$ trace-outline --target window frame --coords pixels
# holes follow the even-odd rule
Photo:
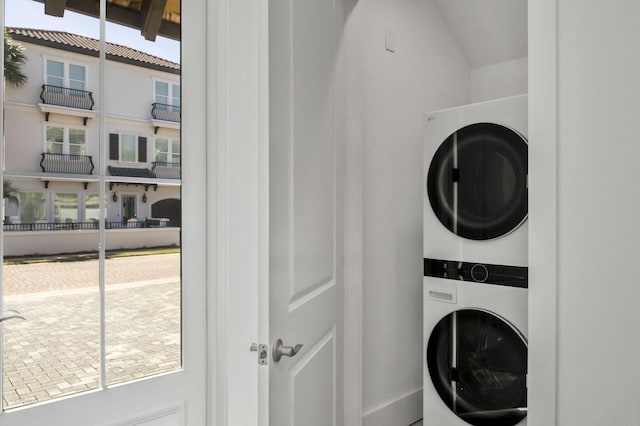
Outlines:
[[[178,97],[178,102],[174,104],[173,89],[174,87],[178,87],[181,94],[181,86],[180,81],[166,79],[155,77],[153,77],[152,82],[152,90],[154,103],[159,103],[177,107],[181,107],[181,96]],[[167,102],[158,102],[157,95],[156,87],[157,83],[164,83],[168,85]]]
[[[62,128],[63,130],[62,154],[67,155],[75,155],[90,156],[88,133],[89,133],[85,127],[68,123],[63,123],[47,121],[42,122],[43,134],[43,153],[51,153],[48,149],[48,145],[47,132],[48,128]],[[71,154],[70,149],[71,145],[69,135],[71,130],[82,130],[84,133],[84,152],[81,154]]]
[[[153,138],[153,161],[157,162],[176,163],[174,160],[173,143],[177,141],[180,147],[180,150],[177,154],[181,157],[182,147],[181,140],[180,136],[174,137],[162,135],[158,135]],[[167,140],[167,149],[166,153],[167,159],[166,161],[162,161],[158,160],[157,155],[158,153],[156,147],[156,143],[160,140]],[[181,165],[181,161],[177,163]]]
[[[118,144],[118,150],[119,148],[118,157],[118,162],[128,164],[133,164],[138,163],[138,153],[139,135],[134,132],[118,132],[119,137]],[[123,136],[128,136],[133,137],[134,141],[134,145],[133,149],[134,153],[134,160],[127,160],[123,159]]]
[[[74,89],[79,90],[89,91],[89,63],[87,62],[79,61],[68,58],[50,55],[43,55],[43,84],[48,84],[48,62],[51,61],[59,62],[63,64],[63,88],[71,88],[70,69],[70,65],[72,65],[84,68],[85,72],[84,89]]]

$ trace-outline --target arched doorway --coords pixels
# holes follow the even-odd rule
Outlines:
[[[170,221],[168,226],[180,226],[181,222],[181,204],[179,199],[164,199],[152,204],[151,209],[151,214],[153,218],[168,218]]]

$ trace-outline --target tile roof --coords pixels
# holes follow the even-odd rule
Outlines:
[[[99,40],[80,35],[60,31],[10,27],[6,27],[6,31],[16,40],[82,53],[93,56],[98,56],[99,52]],[[180,69],[180,64],[148,54],[132,48],[107,42],[106,45],[106,51],[107,59],[174,73],[179,73]]]

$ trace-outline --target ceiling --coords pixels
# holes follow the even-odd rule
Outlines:
[[[468,62],[469,66],[473,69],[527,56],[527,0],[435,0]]]
[[[527,56],[527,0],[435,0],[467,60],[469,66],[473,69]],[[147,40],[154,40],[159,35],[180,41],[180,0],[107,0],[107,20],[138,29]],[[64,9],[99,17],[99,0],[35,0],[45,3],[45,13],[56,16],[63,16]]]
[[[117,23],[140,30],[142,35],[148,40],[154,41],[157,35],[180,41],[180,25],[181,21],[180,10],[180,0],[107,0],[106,21]],[[45,4],[45,14],[63,17],[65,9],[95,17],[99,17],[99,0],[35,0]]]

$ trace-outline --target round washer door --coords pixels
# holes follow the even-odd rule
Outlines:
[[[432,208],[439,221],[452,232],[462,237],[475,240],[484,240],[496,238],[507,234],[519,226],[526,218],[528,211],[527,177],[528,171],[528,151],[526,141],[522,135],[504,126],[492,123],[477,123],[462,128],[450,135],[438,148],[431,162],[427,178],[428,197]]]
[[[442,400],[457,417],[474,426],[514,426],[527,416],[527,390],[526,385],[527,363],[527,344],[523,335],[504,319],[486,311],[473,309],[455,311],[440,320],[432,332],[428,341],[426,354],[428,371],[435,389]]]

